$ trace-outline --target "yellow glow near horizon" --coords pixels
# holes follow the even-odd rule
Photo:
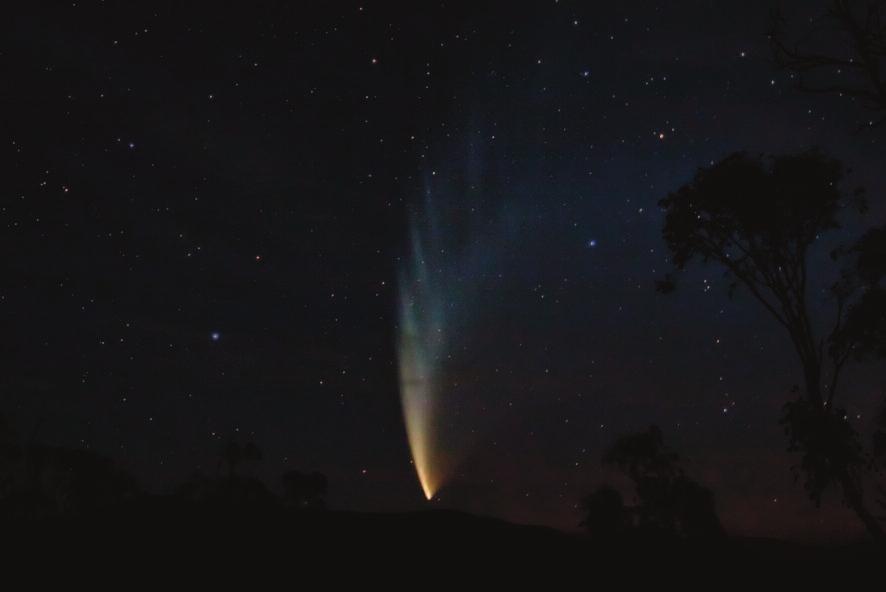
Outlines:
[[[416,472],[425,497],[431,501],[448,475],[448,454],[440,448],[439,428],[441,363],[446,342],[446,317],[440,287],[424,258],[419,232],[413,226],[412,251],[399,279],[398,326],[397,349],[401,400],[407,436]]]
[[[435,460],[434,445],[433,409],[435,398],[433,379],[422,345],[418,340],[418,335],[413,331],[412,323],[407,323],[407,327],[401,327],[401,339],[398,346],[401,400],[407,436],[417,475],[426,499],[431,500],[441,484],[442,475]]]
[[[427,433],[427,427],[421,415],[410,409],[408,405],[404,405],[404,414],[408,440],[413,457],[413,461],[422,490],[427,500],[431,500],[439,487],[439,482],[432,470],[431,453],[431,447]]]

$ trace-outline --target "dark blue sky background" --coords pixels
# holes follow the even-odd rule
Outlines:
[[[455,351],[460,420],[452,435],[473,442],[461,468],[435,504],[567,527],[578,523],[577,500],[603,478],[598,457],[617,435],[657,422],[694,475],[714,489],[727,527],[742,533],[801,536],[854,532],[855,524],[831,499],[817,511],[794,482],[777,417],[799,375],[787,339],[744,292],[729,301],[718,270],[694,270],[676,295],[658,296],[653,283],[668,269],[657,200],[690,179],[696,169],[737,150],[776,153],[820,146],[852,166],[851,184],[866,184],[873,205],[867,223],[883,221],[882,131],[855,132],[868,113],[850,99],[803,95],[772,65],[766,37],[770,2],[587,3],[562,1],[519,3],[322,3],[251,3],[234,6],[84,2],[19,6],[7,20],[0,47],[6,82],[0,92],[5,171],[0,210],[5,279],[0,290],[3,409],[24,434],[108,453],[160,491],[197,470],[214,472],[220,442],[235,430],[253,436],[266,453],[260,471],[270,483],[286,468],[320,469],[330,476],[333,507],[378,510],[413,509],[424,503],[409,460],[397,393],[395,342],[396,271],[406,253],[408,219],[429,186],[438,199],[477,206],[483,220],[503,216],[514,228],[499,235],[496,224],[450,225],[451,235],[497,245],[480,272],[465,273],[464,282],[481,287]],[[847,407],[861,427],[883,397],[881,370],[864,368],[850,377]],[[819,3],[787,2],[784,12],[799,23],[822,11]],[[853,222],[833,240],[848,240],[865,224]]]

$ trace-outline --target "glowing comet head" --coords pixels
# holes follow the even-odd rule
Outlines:
[[[439,488],[440,484],[439,476],[433,470],[434,465],[431,458],[433,447],[431,440],[432,428],[429,420],[431,416],[428,409],[431,398],[428,390],[430,385],[427,379],[411,374],[415,369],[414,363],[401,361],[401,388],[406,429],[415,468],[425,497],[430,500]],[[401,352],[401,360],[408,356],[412,353],[408,351]]]
[[[427,382],[413,381],[407,378],[401,378],[404,390],[404,414],[407,433],[414,464],[422,489],[427,500],[431,500],[441,485],[441,475],[436,471],[433,459],[432,428],[420,405],[412,402],[428,401]]]

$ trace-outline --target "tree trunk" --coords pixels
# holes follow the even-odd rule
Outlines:
[[[860,486],[851,477],[846,471],[841,471],[839,476],[843,491],[845,500],[847,504],[856,514],[866,527],[868,533],[877,544],[886,545],[886,535],[877,517],[872,514],[865,504]]]
[[[838,478],[842,489],[845,502],[854,512],[863,523],[868,533],[877,544],[886,545],[886,533],[877,517],[872,514],[865,503],[861,485],[851,475],[846,467],[839,469]],[[804,363],[804,370],[806,377],[806,396],[814,405],[822,405],[823,401],[820,385],[820,364],[816,363]],[[826,409],[825,413],[832,413],[833,409]]]

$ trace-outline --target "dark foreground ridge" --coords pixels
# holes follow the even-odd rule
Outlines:
[[[882,557],[882,551],[869,543],[835,546],[813,546],[765,539],[725,538],[720,541],[695,542],[652,536],[615,540],[595,540],[582,533],[567,533],[548,527],[514,524],[498,519],[449,510],[434,510],[406,513],[370,513],[330,511],[300,512],[281,508],[243,505],[237,507],[195,503],[164,496],[154,496],[92,514],[77,517],[8,521],[4,529],[22,552],[46,555],[61,551],[105,551],[140,556],[147,554],[195,558],[204,557],[268,558],[293,556],[374,559],[378,558],[437,557],[473,561],[530,558],[535,563],[548,560],[563,561],[663,559],[668,560],[711,560],[852,559]]]

